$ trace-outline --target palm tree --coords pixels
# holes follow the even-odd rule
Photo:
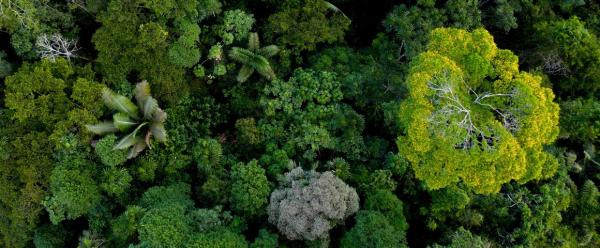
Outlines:
[[[111,90],[107,88],[103,89],[102,95],[105,105],[118,112],[113,115],[113,120],[104,122],[94,125],[86,125],[87,129],[95,134],[102,135],[110,133],[123,132],[131,132],[122,137],[113,148],[114,150],[130,148],[128,158],[134,158],[147,147],[151,148],[150,143],[151,136],[160,142],[165,142],[167,137],[164,125],[167,115],[158,105],[157,100],[150,96],[150,88],[148,82],[144,81],[137,84],[135,90],[135,97],[137,102],[137,106],[126,97],[115,93]]]
[[[279,52],[279,48],[275,44],[260,48],[259,39],[258,35],[255,33],[250,33],[248,40],[248,49],[236,47],[232,48],[229,53],[229,57],[238,62],[243,64],[238,74],[237,79],[240,82],[244,82],[256,71],[261,75],[270,80],[275,79],[275,74],[271,67],[267,58],[275,55]]]

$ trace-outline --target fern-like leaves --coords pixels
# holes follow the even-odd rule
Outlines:
[[[256,33],[250,33],[248,40],[248,49],[234,47],[230,50],[229,55],[230,58],[242,64],[242,66],[238,74],[237,79],[240,82],[244,82],[248,80],[255,70],[262,76],[270,80],[275,79],[275,74],[271,67],[267,58],[275,55],[279,52],[279,48],[275,45],[271,45],[261,48],[258,36]]]
[[[129,149],[128,158],[133,158],[140,154],[146,147],[151,147],[151,138],[153,137],[160,142],[166,142],[167,138],[167,134],[164,125],[167,115],[158,105],[158,101],[151,96],[149,84],[145,81],[137,84],[134,92],[137,105],[124,96],[115,93],[107,88],[103,90],[103,100],[106,106],[118,112],[113,115],[113,122],[108,121],[93,125],[86,125],[87,129],[95,134],[102,135],[110,133],[123,132],[128,132],[133,129],[131,132],[119,139],[113,149],[118,150],[125,149]]]

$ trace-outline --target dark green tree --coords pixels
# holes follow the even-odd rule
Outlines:
[[[238,73],[237,80],[240,82],[245,82],[255,71],[269,80],[273,80],[276,76],[267,58],[274,56],[279,52],[279,48],[275,45],[271,45],[261,48],[260,46],[258,34],[254,33],[250,33],[248,37],[248,47],[247,49],[236,47],[232,48],[229,53],[229,57],[242,64],[242,66]]]
[[[344,34],[348,29],[350,25],[350,20],[331,4],[326,1],[320,0],[285,0],[282,4],[280,2],[278,11],[270,16],[265,27],[265,32],[268,36],[269,40],[274,41],[279,45],[283,47],[291,47],[294,51],[298,52],[306,50],[310,51],[316,49],[316,45],[320,43],[332,43],[343,40]]]
[[[239,213],[245,216],[252,216],[263,213],[268,201],[268,197],[270,192],[269,185],[265,174],[265,170],[259,166],[256,160],[254,160],[246,164],[240,163],[233,166],[231,170],[231,196],[230,201],[234,212]]]

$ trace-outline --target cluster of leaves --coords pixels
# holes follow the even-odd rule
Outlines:
[[[432,31],[428,50],[414,59],[407,80],[409,96],[402,104],[400,119],[407,135],[398,139],[399,152],[412,163],[417,178],[423,179],[430,189],[439,189],[459,181],[481,193],[498,192],[503,184],[515,179],[521,182],[553,176],[557,164],[552,157],[543,151],[543,145],[552,143],[558,134],[558,105],[553,102],[554,95],[551,90],[541,86],[541,77],[518,71],[517,59],[510,51],[497,49],[491,36],[485,30],[477,29],[471,33],[458,29],[437,29]]]

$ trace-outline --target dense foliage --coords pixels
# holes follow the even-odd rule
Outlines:
[[[600,4],[589,0],[540,1],[522,0],[328,0],[70,0],[0,0],[0,248],[104,247],[252,247],[600,247],[600,211],[600,99]]]

